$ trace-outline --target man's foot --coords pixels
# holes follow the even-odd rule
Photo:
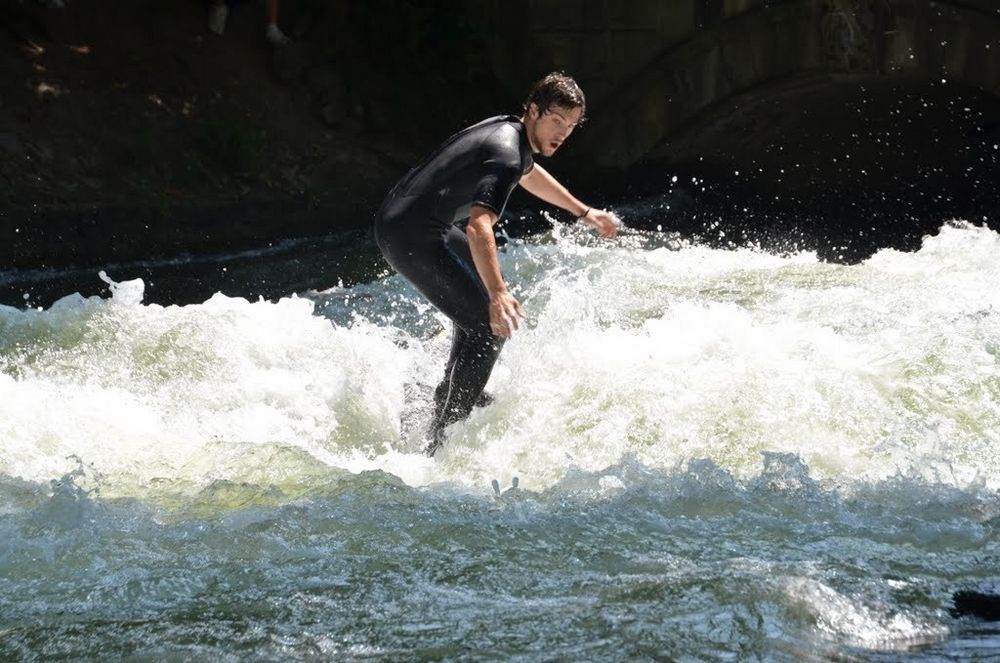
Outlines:
[[[210,10],[208,21],[208,27],[211,32],[218,35],[223,35],[228,15],[228,6],[224,3],[219,4],[215,3]]]
[[[275,23],[269,23],[266,29],[265,34],[266,40],[273,45],[278,46],[283,46],[289,43],[289,39],[280,29]]]
[[[431,442],[425,447],[424,452],[428,457],[433,457],[436,452],[444,444],[444,432],[443,427],[438,427],[438,424],[433,424],[429,432],[431,437]]]
[[[435,420],[427,431],[427,435],[431,440],[424,449],[424,454],[433,458],[435,453],[439,449],[444,445],[444,424]]]

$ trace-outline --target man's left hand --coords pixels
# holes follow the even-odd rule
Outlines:
[[[602,210],[591,209],[586,216],[580,218],[587,224],[595,228],[599,236],[603,238],[613,238],[617,234],[618,228],[621,222],[613,213]]]

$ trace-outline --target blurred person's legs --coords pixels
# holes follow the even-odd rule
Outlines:
[[[224,0],[214,0],[209,12],[208,23],[208,27],[210,31],[218,35],[223,35],[228,15],[228,6]]]
[[[267,16],[267,25],[265,33],[265,37],[267,41],[275,45],[283,45],[288,43],[289,39],[280,29],[277,24],[279,7],[278,8],[279,0],[265,0],[265,5]]]
[[[264,0],[266,19],[265,39],[271,44],[280,46],[288,43],[289,39],[280,29],[277,24],[279,9],[279,0]],[[224,33],[228,17],[229,9],[226,0],[212,0],[208,20],[208,29],[215,34],[220,35]]]

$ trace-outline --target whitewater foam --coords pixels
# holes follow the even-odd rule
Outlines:
[[[434,461],[422,458],[420,433],[401,429],[408,385],[420,384],[424,395],[438,381],[448,347],[449,323],[398,277],[268,303],[216,295],[202,304],[186,306],[143,305],[141,281],[112,281],[112,298],[67,296],[45,311],[0,307],[0,473],[43,482],[73,470],[75,456],[103,475],[105,495],[141,493],[153,480],[195,492],[219,480],[282,483],[312,462],[345,471],[384,470],[414,485],[450,482],[477,488],[519,477],[526,488],[540,490],[562,479],[571,466],[595,472],[631,455],[650,467],[670,468],[704,457],[742,477],[759,473],[764,452],[794,453],[821,479],[845,484],[909,473],[962,485],[1000,486],[1000,462],[994,451],[1000,439],[1000,284],[998,234],[969,224],[948,224],[912,255],[885,249],[860,266],[824,264],[808,253],[779,257],[748,249],[726,251],[626,235],[617,243],[599,243],[575,228],[507,246],[501,262],[529,316],[521,331],[506,347],[489,386],[497,400],[451,428],[447,444]],[[287,459],[256,470],[226,460],[263,449],[291,449]]]

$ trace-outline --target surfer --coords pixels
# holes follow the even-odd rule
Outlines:
[[[387,262],[453,322],[453,339],[443,379],[434,391],[434,411],[426,454],[433,455],[443,442],[443,430],[450,424],[466,417],[474,406],[487,398],[483,391],[505,340],[511,337],[525,317],[521,305],[509,291],[500,270],[493,227],[502,214],[511,191],[518,184],[538,198],[570,212],[607,239],[616,236],[618,222],[614,215],[583,203],[533,160],[535,155],[552,156],[585,117],[585,97],[575,80],[558,71],[536,82],[523,106],[522,114],[488,118],[452,136],[394,186],[376,214],[374,222],[375,239]]]

